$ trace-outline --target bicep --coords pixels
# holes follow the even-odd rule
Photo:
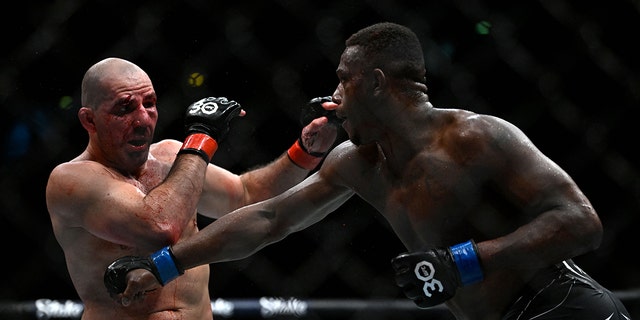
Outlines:
[[[512,126],[507,139],[501,139],[498,145],[498,153],[493,158],[500,162],[496,167],[500,172],[495,176],[499,180],[497,184],[503,186],[503,191],[509,193],[521,205],[526,208],[530,208],[534,212],[566,204],[568,199],[569,202],[586,200],[570,176],[556,163],[540,151],[524,133]]]
[[[236,221],[236,225],[242,225],[255,230],[261,230],[268,233],[277,238],[285,236],[291,233],[305,228],[321,220],[348,200],[355,192],[342,181],[340,172],[349,168],[344,160],[352,157],[344,156],[345,152],[335,151],[346,149],[339,146],[330,152],[320,169],[296,185],[276,196],[238,209],[231,214],[221,218],[217,222],[228,221]]]
[[[318,222],[335,210],[350,198],[354,193],[351,189],[329,183],[320,172],[316,172],[295,186],[276,196],[238,209],[213,223],[219,226],[223,224],[230,225],[243,230],[251,230],[248,234],[259,238],[268,243],[279,240],[290,234],[304,229]]]
[[[356,148],[350,143],[343,142],[330,151],[320,168],[314,173],[298,184],[279,195],[267,201],[271,211],[275,212],[276,221],[276,231],[290,233],[304,229],[321,220],[339,207],[355,194],[352,184],[358,178],[353,176],[353,172],[363,163],[354,160],[359,158],[356,153]]]
[[[244,202],[245,192],[244,186],[239,176],[223,168],[210,164],[207,169],[202,193],[198,203],[198,213],[211,218],[219,218],[240,206]]]
[[[350,188],[333,183],[324,175],[322,171],[318,171],[297,185],[268,201],[273,203],[272,207],[277,221],[276,228],[285,230],[289,233],[301,230],[321,220],[347,201],[354,193]]]

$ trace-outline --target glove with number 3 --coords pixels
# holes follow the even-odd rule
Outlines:
[[[392,265],[395,271],[396,284],[402,288],[405,295],[421,308],[428,308],[442,303],[454,296],[457,288],[478,282],[483,279],[483,272],[477,254],[477,249],[473,240],[468,241],[448,248],[436,248],[420,252],[404,253],[392,259]]]

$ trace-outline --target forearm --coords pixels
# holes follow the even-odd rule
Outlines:
[[[207,165],[200,156],[188,154],[178,156],[170,172],[165,180],[155,188],[148,192],[144,199],[145,212],[149,212],[154,215],[154,219],[169,226],[169,229],[183,227],[191,223],[204,182],[204,171]],[[174,236],[179,236],[179,232]]]
[[[202,265],[218,262],[241,259],[274,241],[268,241],[270,232],[263,232],[268,229],[255,229],[261,227],[266,220],[254,219],[259,212],[245,210],[244,221],[237,221],[228,215],[207,226],[203,231],[186,238],[171,246],[166,246],[154,252],[147,257],[127,256],[117,259],[108,266],[103,277],[105,286],[112,296],[123,294],[122,303],[128,305],[131,298],[135,298],[140,293],[157,288],[157,284],[164,285],[183,274],[187,270]],[[126,274],[135,269],[145,269],[153,275],[145,277],[146,271],[130,277]],[[128,289],[132,282],[136,282],[135,289]]]
[[[601,240],[601,224],[595,213],[588,213],[584,217],[583,213],[573,212],[569,209],[556,208],[542,214],[527,224],[522,226],[513,232],[502,237],[478,243],[480,249],[482,260],[488,272],[505,268],[521,270],[536,270],[585,253],[596,248]]]
[[[351,189],[329,184],[323,179],[319,173],[315,173],[301,183],[282,193],[270,199],[240,208],[218,219],[194,235],[177,243],[174,247],[177,258],[186,269],[197,265],[241,259],[246,257],[270,244],[281,240],[291,233],[296,232],[316,223],[335,210],[350,198],[354,193]]]
[[[288,234],[284,231],[278,232],[274,222],[275,214],[266,209],[255,206],[248,206],[240,209],[231,214],[226,215],[207,226],[196,234],[173,245],[172,249],[176,258],[180,265],[187,269],[200,265],[243,259],[258,251],[269,244],[279,241]]]
[[[245,173],[240,176],[246,190],[246,196],[244,205],[253,203],[267,199],[280,194],[301,181],[309,174],[310,170],[302,168],[293,162],[285,152],[282,155],[267,165],[252,170]]]

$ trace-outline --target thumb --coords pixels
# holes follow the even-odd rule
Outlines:
[[[151,277],[156,278],[149,271],[142,269],[134,269],[127,273],[126,277],[127,285],[125,289],[121,295],[121,304],[126,307],[130,305],[134,300],[139,299],[143,299],[144,295],[144,289],[142,284],[145,277],[145,273],[151,274]]]

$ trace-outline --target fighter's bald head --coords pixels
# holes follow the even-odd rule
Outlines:
[[[147,80],[149,79],[145,71],[135,64],[129,61],[119,58],[110,57],[99,61],[88,69],[83,77],[81,89],[81,102],[82,106],[92,108],[99,106],[101,101],[108,99],[111,92],[109,85],[120,82],[125,82],[129,80],[141,79],[141,77]]]

